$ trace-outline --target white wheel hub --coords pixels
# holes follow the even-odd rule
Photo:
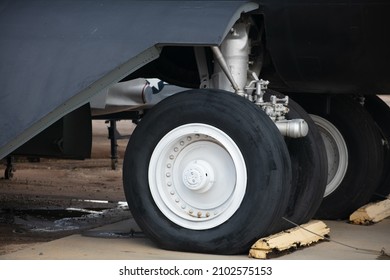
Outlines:
[[[325,197],[329,195],[337,189],[340,184],[343,180],[347,170],[348,166],[348,151],[347,146],[343,137],[339,130],[335,127],[332,123],[325,119],[315,115],[311,115],[312,118],[319,130],[325,145],[327,155],[328,165],[328,178],[324,196]]]
[[[240,150],[233,140],[224,132],[210,125],[196,123],[179,126],[168,133],[159,141],[152,154],[149,165],[148,173],[149,185],[152,196],[159,210],[171,221],[185,228],[198,230],[209,229],[217,226],[230,219],[240,206],[245,194],[247,179],[245,162]]]

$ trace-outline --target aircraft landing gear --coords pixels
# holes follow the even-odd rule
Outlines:
[[[13,173],[16,171],[13,165],[13,157],[9,156],[8,158],[7,156],[6,170],[5,168],[4,174],[4,178],[8,180],[12,178],[13,177]]]

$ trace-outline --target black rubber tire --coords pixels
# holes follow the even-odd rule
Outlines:
[[[289,105],[290,110],[286,117],[288,119],[302,118],[306,121],[309,127],[309,131],[307,136],[302,138],[285,138],[290,155],[292,164],[292,185],[297,187],[290,197],[289,205],[284,217],[298,224],[306,223],[311,220],[321,205],[327,183],[327,176],[328,170],[326,150],[321,136],[315,124],[308,114],[304,110],[304,109],[290,98]]]
[[[390,108],[382,99],[375,95],[370,96],[366,96],[365,101],[365,107],[373,118],[379,128],[384,143],[383,146],[384,163],[383,167],[383,171],[381,176],[381,180],[371,200],[373,201],[382,200],[386,198],[390,193],[390,124],[388,120],[390,119]]]
[[[6,167],[5,171],[4,172],[4,177],[7,181],[8,180],[13,178],[13,174],[14,170],[12,167]]]
[[[379,183],[383,165],[383,158],[381,137],[377,128],[373,120],[366,110],[355,100],[349,96],[309,96],[293,95],[293,98],[309,113],[322,117],[334,125],[342,135],[345,141],[348,152],[348,165],[345,175],[340,183],[334,191],[325,197],[318,211],[315,216],[322,219],[345,219],[354,211],[369,201]]]
[[[275,223],[279,222],[287,206],[291,181],[291,164],[287,148],[283,138],[269,117],[255,105],[241,97],[228,92],[217,90],[191,90],[174,95],[164,100],[149,111],[136,128],[130,140],[125,153],[123,168],[124,191],[132,214],[144,233],[160,247],[171,250],[188,251],[221,254],[235,254],[247,252],[255,240],[263,236],[270,227],[275,227]],[[156,205],[149,188],[148,173],[149,163],[154,149],[160,140],[169,132],[182,125],[194,123],[206,124],[219,129],[231,137],[240,150],[245,161],[247,177],[246,191],[241,204],[234,214],[226,221],[218,226],[203,230],[194,230],[183,227],[173,222],[164,215]]]
[[[290,98],[289,101],[289,108],[290,110],[286,116],[286,119],[304,119],[310,128],[307,136],[300,138],[285,138],[286,143],[289,151],[292,165],[292,188],[288,206],[282,222],[278,226],[280,227],[275,231],[280,231],[296,226],[287,220],[300,224],[304,224],[311,220],[317,211],[322,201],[327,183],[327,176],[328,168],[326,150],[321,136],[315,124],[309,115],[300,105]],[[280,97],[285,97],[278,92],[271,90],[267,90],[267,96],[274,95]]]

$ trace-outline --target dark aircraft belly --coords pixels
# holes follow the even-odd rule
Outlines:
[[[266,0],[264,9],[268,48],[277,72],[282,80],[277,86],[283,91],[302,92],[335,93],[352,93],[367,94],[390,93],[390,39],[390,0],[364,0],[338,1],[320,0],[314,1],[296,0],[292,1],[282,0]]]

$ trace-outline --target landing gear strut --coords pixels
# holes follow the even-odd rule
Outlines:
[[[122,135],[118,132],[116,124],[117,120],[112,119],[108,121],[105,122],[108,123],[109,121],[110,125],[108,128],[108,138],[110,139],[111,149],[111,166],[112,170],[116,170],[117,169],[118,161],[118,153],[117,146],[118,148],[117,140],[120,139],[128,139],[129,137],[130,136]]]

